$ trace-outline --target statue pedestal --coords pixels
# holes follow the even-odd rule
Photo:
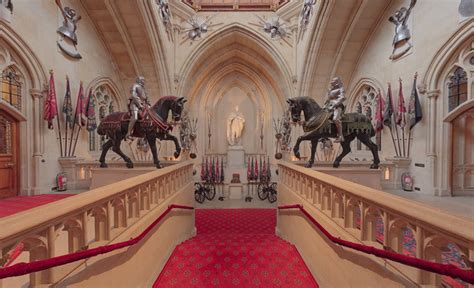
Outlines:
[[[91,179],[91,184],[89,189],[93,189],[114,183],[137,176],[154,171],[156,171],[156,167],[138,167],[133,169],[123,168],[92,168],[91,171],[92,176]]]
[[[401,181],[401,177],[404,172],[408,172],[411,162],[411,158],[401,158],[396,157],[392,158],[387,158],[386,160],[391,162],[394,164],[394,168],[389,173],[389,180],[386,186],[388,186],[386,188],[390,189],[394,189],[401,190],[402,188]]]
[[[319,167],[314,168],[314,170],[324,173],[346,180],[366,186],[372,188],[379,190],[382,190],[381,184],[381,180],[382,172],[380,169],[356,168],[341,168]]]
[[[229,146],[228,148],[227,155],[227,159],[228,167],[231,168],[243,168],[245,164],[245,152],[243,146]]]
[[[230,184],[229,185],[229,199],[242,199],[243,197],[243,184],[241,183],[232,183]]]

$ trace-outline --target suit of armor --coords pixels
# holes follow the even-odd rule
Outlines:
[[[334,142],[338,143],[344,141],[342,130],[342,123],[341,119],[343,114],[344,108],[343,102],[346,100],[345,94],[345,90],[341,81],[339,77],[335,77],[331,82],[331,88],[328,93],[327,100],[324,108],[333,113],[332,119],[335,124],[337,128],[338,134],[338,138]]]
[[[132,134],[133,130],[135,124],[138,119],[139,112],[144,108],[144,105],[149,105],[147,95],[145,89],[145,81],[143,76],[139,76],[136,80],[131,89],[131,92],[129,100],[129,107],[128,105],[130,116],[130,120],[126,137],[130,139]]]

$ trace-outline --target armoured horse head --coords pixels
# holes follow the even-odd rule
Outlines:
[[[295,98],[293,99],[287,99],[287,103],[289,104],[289,110],[291,114],[291,118],[294,123],[299,122],[301,119],[301,112],[304,108],[303,105],[299,99]]]
[[[178,97],[180,98],[176,98],[171,104],[171,108],[172,116],[173,120],[177,122],[181,120],[181,116],[184,108],[184,104],[188,101],[182,97]]]

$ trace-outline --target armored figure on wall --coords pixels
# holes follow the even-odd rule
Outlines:
[[[301,24],[306,25],[309,23],[313,7],[316,3],[316,0],[304,0],[303,4],[303,8],[301,12],[300,17]]]
[[[149,101],[145,89],[145,80],[143,76],[138,76],[136,80],[131,89],[128,108],[129,108],[130,120],[127,133],[125,138],[131,139],[134,126],[137,120],[139,115],[139,111],[142,111],[145,107],[149,109]]]
[[[69,7],[62,7],[61,0],[56,0],[56,3],[60,10],[64,18],[63,25],[57,29],[57,33],[61,35],[63,39],[67,39],[71,41],[74,46],[75,51],[70,50],[62,41],[58,42],[58,46],[68,55],[74,58],[79,59],[83,57],[78,53],[76,47],[78,43],[76,32],[77,28],[77,24],[82,18],[81,16],[76,14],[76,10]]]
[[[338,143],[344,141],[342,130],[342,123],[341,119],[345,109],[343,102],[346,100],[345,95],[345,90],[342,82],[339,77],[332,78],[330,91],[328,92],[327,99],[326,103],[324,108],[332,113],[332,119],[337,128],[338,138],[334,142]]]
[[[391,60],[394,60],[402,56],[410,50],[412,46],[410,42],[411,37],[410,32],[408,28],[407,21],[412,9],[416,3],[416,0],[411,0],[409,8],[403,7],[396,11],[394,15],[389,18],[389,21],[395,24],[395,35],[393,41],[393,51],[390,57]]]
[[[170,23],[171,21],[171,12],[169,8],[169,5],[168,0],[156,0],[156,2],[159,6],[160,12],[161,18],[162,16],[162,21],[166,24]]]

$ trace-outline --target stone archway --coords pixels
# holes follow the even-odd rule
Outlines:
[[[22,83],[21,92],[21,98],[22,102],[20,107],[14,108],[10,105],[4,108],[10,109],[10,115],[16,115],[21,118],[18,132],[20,139],[31,139],[30,143],[19,143],[20,158],[19,161],[21,179],[19,185],[19,193],[23,195],[32,195],[40,193],[40,170],[41,160],[43,156],[43,144],[42,137],[44,137],[43,130],[42,107],[41,99],[44,93],[47,81],[47,77],[42,65],[33,51],[23,39],[4,22],[0,21],[0,59],[0,70],[3,71],[8,67],[12,67],[17,71],[21,78]]]
[[[206,137],[199,138],[198,147],[199,154],[225,154],[223,146],[227,142],[220,126],[223,122],[227,122],[228,107],[230,99],[244,104],[240,107],[247,116],[246,128],[250,134],[244,135],[243,142],[248,143],[246,153],[268,153],[273,150],[274,142],[272,123],[272,117],[283,112],[286,98],[290,97],[293,92],[291,78],[284,60],[267,41],[247,29],[236,24],[224,28],[213,36],[200,44],[188,58],[182,68],[180,74],[183,80],[177,89],[179,95],[185,95],[189,100],[187,107],[193,107],[190,117],[196,117],[200,120],[199,135],[212,135],[210,140]],[[260,141],[262,135],[264,140]]]

